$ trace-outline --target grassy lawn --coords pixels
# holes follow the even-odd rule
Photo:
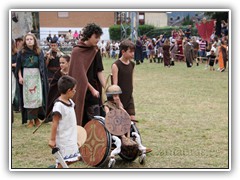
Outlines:
[[[140,131],[143,143],[147,147],[154,150],[147,155],[146,164],[140,165],[137,158],[134,162],[125,162],[118,156],[115,168],[228,168],[229,164],[229,152],[228,135],[229,131],[228,106],[228,70],[222,73],[218,71],[213,71],[205,70],[205,64],[195,65],[191,68],[187,68],[185,63],[175,63],[175,66],[170,68],[163,67],[164,64],[150,63],[146,60],[143,64],[136,66],[134,74],[134,97],[136,109],[136,118],[140,121],[137,125]],[[50,134],[51,123],[45,124],[34,134],[32,133],[34,129],[27,129],[21,122],[20,113],[15,114],[15,120],[12,126],[12,168],[45,168],[54,163],[54,158],[51,153],[51,149],[47,145]],[[104,59],[104,66],[106,77],[110,72],[110,67],[114,60]],[[69,166],[73,168],[92,168],[82,162]]]

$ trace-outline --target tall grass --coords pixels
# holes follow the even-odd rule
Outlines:
[[[205,70],[205,65],[201,64],[198,66],[195,65],[191,68],[187,68],[185,63],[176,63],[175,67],[168,68],[163,66],[163,64],[151,63],[147,61],[142,64],[135,67],[134,78],[134,98],[136,110],[136,117],[139,122],[137,125],[140,131],[143,143],[147,147],[151,148],[153,151],[147,155],[147,159],[145,165],[140,165],[136,159],[134,162],[126,162],[117,156],[116,168],[229,168],[229,132],[228,105],[228,71],[222,72]],[[50,136],[50,131],[51,123],[45,124],[34,134],[32,134],[34,129],[28,129],[21,124],[20,115],[15,113],[15,120],[12,126],[12,148],[10,152],[12,155],[12,168],[45,168],[54,163],[54,158],[51,154],[51,151],[47,144]],[[104,72],[106,76],[110,73],[110,67],[114,60],[104,59]],[[83,161],[70,166],[74,168],[90,168]]]

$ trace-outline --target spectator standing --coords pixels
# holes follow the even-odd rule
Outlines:
[[[171,61],[170,65],[173,66],[176,64],[174,63],[176,59],[176,55],[178,50],[177,43],[178,42],[174,39],[172,39],[171,47],[170,47]]]
[[[188,27],[185,32],[185,37],[188,39],[192,38],[191,37],[192,29],[192,25],[188,25]]]
[[[66,35],[65,40],[68,44],[73,38],[73,35],[71,30],[70,29]]]
[[[166,39],[164,43],[162,48],[163,50],[163,56],[164,66],[170,67],[170,58],[171,60],[170,53],[170,43],[168,39]]]
[[[60,46],[64,44],[65,40],[64,35],[61,35],[58,39],[58,41],[60,45]]]
[[[15,42],[17,50],[20,51],[22,49],[23,45],[23,37],[19,37],[15,39]]]
[[[190,43],[190,39],[188,39],[187,38],[186,43],[184,46],[184,55],[186,59],[186,64],[188,68],[191,67],[192,67],[193,60],[194,58],[194,54],[192,44]]]
[[[214,71],[215,69],[214,70],[214,65],[216,57],[215,52],[214,54],[214,50],[211,50],[209,55],[207,56],[210,68],[210,71]]]
[[[135,48],[134,59],[135,60],[137,65],[140,64],[141,61],[143,64],[143,56],[142,58],[143,54],[142,43],[140,37],[137,38],[139,39],[137,39]]]
[[[14,101],[14,100],[16,96],[16,86],[17,88],[16,75],[15,70],[16,66],[17,52],[17,48],[16,48],[14,40],[12,38],[11,51],[11,56],[12,72],[11,76],[12,80],[12,95],[11,93],[12,101],[12,109],[11,107],[12,116],[11,119],[13,124],[14,119],[13,115]],[[19,108],[18,103],[14,105],[18,107],[14,107],[16,108],[14,109],[18,108],[19,111]]]
[[[177,58],[180,62],[181,61],[184,59],[183,50],[183,37],[182,33],[181,32],[183,31],[180,31],[181,36],[180,34],[178,37],[177,42],[178,51]]]
[[[101,54],[102,57],[106,57],[106,46],[104,42],[104,41],[103,39],[99,45],[99,47]]]
[[[73,35],[73,38],[77,40],[79,39],[79,33],[77,31],[76,29]]]
[[[106,48],[106,54],[108,58],[112,57],[110,55],[110,46],[111,42],[109,41],[107,41]]]
[[[221,41],[221,44],[218,48],[218,62],[220,70],[220,72],[221,72],[225,71],[226,67],[227,57],[228,59],[227,54],[227,47],[225,41]]]
[[[192,39],[192,43],[194,54],[194,58],[196,62],[197,66],[199,66],[198,56],[199,46],[199,45],[195,38]]]
[[[150,39],[148,44],[149,54],[149,59],[151,64],[154,59],[154,62],[156,62],[155,57],[155,52],[154,47],[155,49],[155,42],[153,38],[151,41]]]
[[[50,33],[46,39],[48,44],[52,41],[52,38]]]
[[[52,39],[53,42],[58,42],[58,38],[56,34],[55,33]]]
[[[53,76],[56,72],[56,71],[60,69],[59,58],[64,54],[58,49],[58,45],[56,41],[52,41],[50,44],[50,49],[46,54],[46,58],[45,56],[46,62],[47,72],[48,78],[48,82],[50,83],[53,77]]]
[[[207,58],[206,57],[206,51],[207,43],[204,39],[200,39],[199,46],[200,53],[199,54],[200,58],[200,62],[203,63],[203,59]]]

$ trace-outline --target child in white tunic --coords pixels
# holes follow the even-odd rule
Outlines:
[[[67,164],[69,165],[79,160],[80,156],[80,155],[77,143],[77,125],[75,112],[74,108],[75,104],[74,103],[71,99],[74,95],[76,91],[76,80],[73,78],[69,76],[63,76],[59,79],[58,84],[58,89],[60,93],[61,94],[59,98],[55,101],[54,106],[52,111],[53,113],[52,127],[51,136],[49,141],[49,145],[51,148],[58,147],[62,156]],[[58,160],[56,158],[56,168],[62,168],[62,167]]]

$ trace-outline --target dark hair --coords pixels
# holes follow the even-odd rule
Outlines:
[[[57,44],[57,40],[51,40],[50,44]]]
[[[80,40],[84,41],[89,40],[87,39],[92,38],[90,37],[94,34],[101,36],[103,33],[102,29],[100,28],[101,27],[93,23],[92,23],[90,24],[89,24],[85,27],[83,28],[82,39]]]
[[[113,102],[114,101],[113,96],[112,94],[111,96],[107,96],[107,101],[112,101]]]
[[[23,41],[23,36],[19,37],[18,37],[14,40],[17,41]]]
[[[68,62],[70,62],[70,56],[66,54],[63,55],[59,57],[62,58],[63,58]]]
[[[122,50],[127,51],[128,49],[132,50],[135,50],[135,46],[133,42],[129,40],[123,40],[120,45],[120,53]]]
[[[58,81],[58,90],[60,94],[66,94],[66,93],[69,89],[73,89],[77,82],[73,77],[66,75],[62,76]]]

